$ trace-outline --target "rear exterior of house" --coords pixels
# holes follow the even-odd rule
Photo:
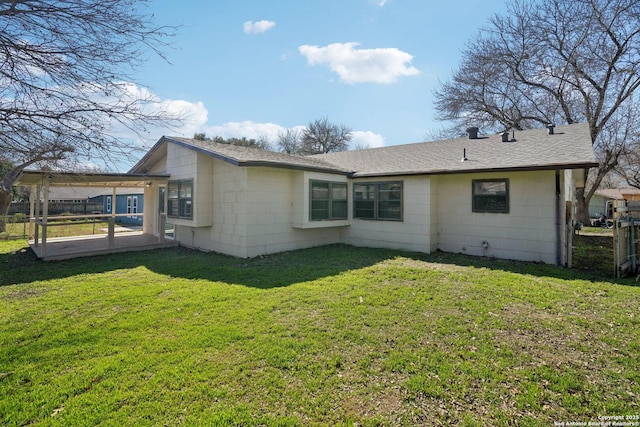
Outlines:
[[[429,253],[439,250],[473,255],[561,264],[567,263],[567,243],[576,184],[581,185],[582,168],[594,164],[588,133],[578,132],[588,140],[580,141],[575,162],[553,156],[545,163],[520,165],[515,155],[502,168],[491,149],[515,150],[517,145],[480,148],[491,141],[455,141],[440,145],[411,145],[322,156],[312,159],[276,154],[262,154],[259,150],[206,144],[177,138],[163,138],[131,171],[137,173],[169,173],[168,183],[145,187],[144,232],[154,234],[162,232],[162,214],[173,227],[173,237],[185,246],[244,258],[334,243],[407,250]],[[461,146],[469,147],[469,161],[460,161]],[[394,162],[393,155],[400,159],[393,170],[376,169]],[[378,156],[378,164],[366,156]],[[590,153],[583,149],[587,143]]]

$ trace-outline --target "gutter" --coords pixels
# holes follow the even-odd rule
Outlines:
[[[562,263],[562,243],[561,239],[562,233],[561,208],[561,197],[560,174],[560,170],[556,169],[555,172],[555,191],[556,195],[555,199],[555,211],[556,233],[556,264],[560,266]]]

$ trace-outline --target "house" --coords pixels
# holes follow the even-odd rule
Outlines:
[[[63,186],[61,187],[53,187],[49,189],[48,198],[49,196],[49,209],[50,213],[55,215],[66,214],[88,214],[98,210],[102,211],[101,201],[97,201],[92,199],[95,189],[70,186]],[[9,212],[9,214],[20,213],[29,214],[29,202],[12,202]],[[40,202],[44,196],[40,193]]]
[[[143,224],[143,217],[142,215],[144,207],[144,190],[140,188],[135,188],[125,187],[116,189],[116,200],[114,204],[112,192],[107,190],[98,193],[91,197],[92,200],[99,200],[102,204],[102,211],[106,215],[111,213],[115,206],[115,214],[128,214],[117,216],[116,221],[118,224],[140,226]]]
[[[145,206],[143,231],[157,236],[164,232],[164,220],[173,227],[173,238],[183,246],[245,258],[278,252],[336,243],[424,252],[442,251],[564,265],[570,262],[570,239],[576,187],[584,186],[584,169],[596,166],[587,124],[569,125],[479,137],[471,131],[468,138],[402,145],[313,156],[296,156],[257,149],[175,137],[162,137],[128,173],[135,175],[169,176],[165,182],[154,180],[144,190]]]
[[[610,211],[612,206],[611,202],[615,200],[625,200],[628,202],[635,202],[636,206],[640,201],[640,189],[632,188],[623,188],[621,189],[602,189],[596,190],[589,203],[589,213],[590,217],[595,218],[599,217],[603,214],[607,214],[608,218],[612,216]]]
[[[99,214],[112,214],[112,191],[80,186],[51,186],[48,191],[48,210],[51,215],[71,214],[76,215]],[[142,225],[142,217],[144,202],[144,191],[140,188],[121,187],[116,189],[116,214],[129,214],[118,216],[116,222],[125,225]],[[12,213],[19,212],[29,214],[29,202],[12,203],[13,207]],[[40,202],[45,198],[41,193]]]

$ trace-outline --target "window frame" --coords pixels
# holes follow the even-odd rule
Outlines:
[[[368,220],[385,221],[398,221],[402,222],[404,217],[404,181],[400,180],[394,180],[390,181],[375,181],[353,182],[353,197],[354,201],[353,218]],[[390,205],[399,203],[399,217],[389,216],[385,216],[390,210],[381,211],[383,205]],[[358,187],[367,187],[362,195],[366,194],[366,198],[358,198]],[[381,196],[384,194],[390,195],[399,190],[399,198],[395,200],[391,198]],[[373,215],[363,215],[358,213],[364,211],[369,211]],[[383,188],[392,186],[398,185],[399,189]]]
[[[166,192],[167,202],[167,216],[168,218],[193,220],[193,179],[183,179],[181,180],[170,180],[168,183]],[[188,191],[188,197],[182,195],[185,192]],[[172,191],[176,191],[176,196],[172,196]],[[177,215],[172,212],[176,211]]]
[[[510,191],[509,180],[508,178],[500,178],[496,179],[476,179],[472,180],[472,213],[487,213],[510,214],[510,199],[509,195]],[[476,194],[476,183],[504,183],[505,187],[504,196],[497,193],[480,194]],[[500,198],[505,200],[499,204],[504,205],[504,207],[499,206],[495,208],[486,207],[487,203],[486,200],[492,199],[490,198],[496,199]]]
[[[127,196],[127,214],[137,214],[138,212],[137,208],[138,204],[138,196]]]
[[[346,182],[311,179],[309,181],[309,222],[348,220],[349,215],[348,210],[348,183]],[[322,199],[314,198],[314,184],[327,184],[327,198]],[[314,212],[321,210],[314,207],[315,202],[326,202],[326,217],[318,218],[314,216]],[[334,187],[344,187],[344,199],[334,199]],[[334,203],[344,203],[344,215],[335,216],[335,208]]]

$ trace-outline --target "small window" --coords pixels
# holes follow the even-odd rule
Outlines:
[[[127,213],[130,214],[134,214],[138,213],[137,207],[138,203],[138,197],[136,196],[127,196]],[[134,216],[129,216],[132,217],[136,217]]]
[[[192,194],[193,188],[193,180],[181,180],[179,181],[169,181],[168,185],[167,216],[171,218],[192,219],[193,212],[192,208],[193,198]]]
[[[506,179],[501,179],[497,180],[472,180],[472,212],[498,213],[509,213],[509,181]]]
[[[354,184],[354,218],[381,220],[393,220],[402,221],[402,215],[403,185],[402,181],[391,181],[387,182],[376,182],[358,183]]]
[[[347,183],[319,181],[312,180],[310,183],[311,196],[310,197],[310,221],[333,220],[348,219]]]

